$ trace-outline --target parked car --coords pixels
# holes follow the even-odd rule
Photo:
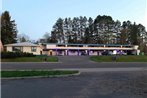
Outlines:
[[[86,52],[81,52],[81,55],[87,55]]]
[[[104,51],[103,53],[102,51],[102,55],[109,55],[108,51]]]

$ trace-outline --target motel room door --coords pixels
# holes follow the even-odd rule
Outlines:
[[[53,55],[53,51],[51,50],[49,50],[48,55],[52,56]]]

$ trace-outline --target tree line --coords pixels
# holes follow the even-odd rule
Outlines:
[[[63,19],[61,18],[57,19],[56,23],[54,24],[52,29],[51,34],[47,39],[48,39],[47,42],[54,43],[66,43],[85,44],[122,44],[139,45],[142,51],[146,42],[147,44],[147,32],[144,26],[141,24],[132,23],[131,21],[123,21],[122,23],[118,20],[115,21],[111,16],[102,15],[104,16],[99,15],[94,19],[90,18],[92,17],[87,18],[86,16],[75,17],[71,19],[72,18],[67,18]]]
[[[143,42],[147,42],[147,33],[144,26],[141,24],[132,23],[129,21],[125,21],[121,23],[119,20],[114,21],[112,17],[110,16],[103,15],[103,16],[98,15],[95,19],[93,19],[90,17],[88,18],[80,16],[81,17],[74,17],[73,19],[69,18],[64,18],[66,19],[59,18],[54,25],[51,34],[49,42],[68,43],[81,43],[90,44],[88,43],[95,44],[127,44],[138,45],[138,44]]]

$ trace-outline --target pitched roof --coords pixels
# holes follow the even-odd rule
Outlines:
[[[39,45],[28,42],[22,42],[20,43],[9,44],[3,45],[6,46],[39,46]]]

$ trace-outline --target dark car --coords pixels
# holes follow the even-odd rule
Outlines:
[[[102,51],[102,55],[109,55],[108,51],[104,51],[103,53]]]
[[[81,55],[87,55],[86,52],[81,52]]]

